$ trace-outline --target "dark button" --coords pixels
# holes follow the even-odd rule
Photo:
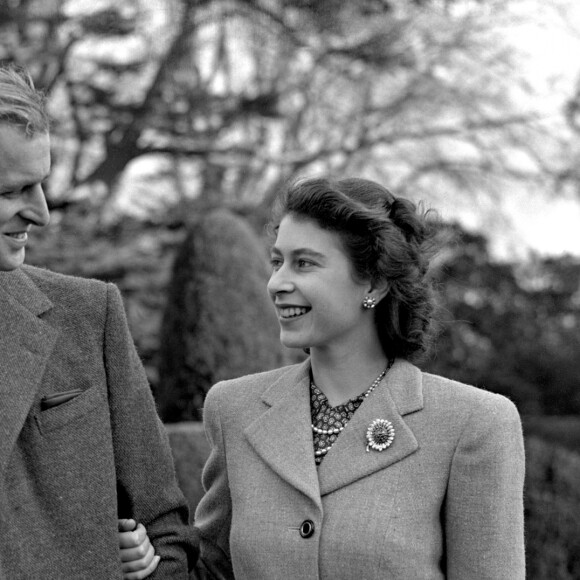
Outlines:
[[[301,525],[299,530],[302,538],[308,538],[312,536],[314,534],[315,530],[315,526],[313,521],[309,520],[305,520]]]

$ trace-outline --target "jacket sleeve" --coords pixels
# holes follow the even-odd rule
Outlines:
[[[229,539],[231,524],[231,514],[232,510],[225,452],[225,445],[221,425],[218,400],[219,384],[209,390],[204,405],[203,417],[206,434],[210,447],[210,453],[202,474],[202,482],[205,494],[199,503],[195,515],[195,526],[199,533],[200,541],[200,553],[199,576],[205,580],[233,580],[234,576],[230,558]]]
[[[161,557],[157,570],[151,575],[150,579],[179,578],[187,579],[188,567],[192,567],[197,556],[197,546],[192,528],[188,524],[188,510],[186,501],[178,486],[168,439],[165,429],[158,416],[150,388],[142,365],[130,334],[120,293],[114,285],[108,284],[107,289],[107,313],[104,341],[104,352],[118,493],[118,512],[120,518],[133,518],[144,525],[157,554]]]
[[[521,422],[515,406],[506,398],[498,395],[486,396],[482,404],[474,408],[463,430],[453,457],[447,494],[445,514],[447,556],[447,580],[525,580],[523,499],[524,469],[525,460]]]

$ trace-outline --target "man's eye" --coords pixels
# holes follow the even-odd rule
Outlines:
[[[278,258],[271,258],[270,263],[272,268],[275,270],[279,269],[282,263],[282,260]]]
[[[300,269],[301,268],[307,267],[311,265],[313,263],[307,260],[301,259],[297,261],[297,264]]]

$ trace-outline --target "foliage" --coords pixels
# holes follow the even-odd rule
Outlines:
[[[159,358],[159,384],[155,391],[161,414],[164,420],[171,422],[200,418],[205,392],[217,381],[280,366],[283,362],[283,354],[278,337],[279,333],[278,322],[266,291],[267,273],[265,248],[245,221],[220,208],[200,215],[191,224],[189,233],[177,255],[167,296],[167,304],[162,325]]]
[[[580,520],[577,515],[580,511],[580,455],[552,445],[534,437],[526,440],[527,460],[525,499],[527,564],[527,577],[531,580],[574,580],[580,577]]]
[[[580,416],[561,416],[557,415],[545,416],[535,416],[527,415],[523,417],[523,425],[525,437],[536,437],[555,445],[565,448],[576,453],[580,454]]]
[[[190,510],[189,522],[193,522],[195,510],[204,493],[201,481],[202,470],[209,455],[210,449],[201,420],[166,424],[166,430],[168,435],[174,462],[178,484],[188,503]]]
[[[486,239],[481,235],[462,232],[457,226],[453,228],[457,242],[448,246],[441,259],[439,270],[445,329],[438,342],[436,356],[425,366],[428,370],[501,393],[513,399],[522,413],[580,414],[580,331],[580,260],[569,257],[539,260],[522,265],[494,262],[488,254]]]

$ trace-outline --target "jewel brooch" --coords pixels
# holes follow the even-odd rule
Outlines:
[[[375,419],[370,425],[366,433],[366,438],[367,442],[366,451],[369,452],[371,448],[380,452],[389,447],[392,443],[394,439],[395,433],[394,427],[390,421],[383,419]]]

